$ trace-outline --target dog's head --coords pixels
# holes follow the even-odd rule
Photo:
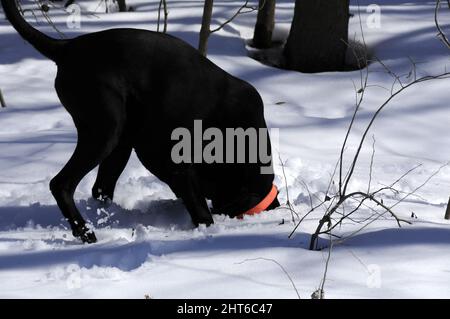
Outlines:
[[[273,183],[274,178],[273,174],[252,173],[251,170],[236,176],[233,183],[221,186],[220,195],[216,200],[213,200],[213,213],[225,214],[231,217],[240,217],[246,214],[251,215],[257,214],[263,211],[271,210],[280,206],[278,199],[278,189]]]

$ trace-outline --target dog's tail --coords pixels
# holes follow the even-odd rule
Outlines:
[[[5,15],[12,25],[23,38],[27,41],[42,54],[53,61],[57,61],[60,53],[61,49],[65,42],[64,40],[57,40],[49,37],[34,28],[26,22],[19,10],[16,1],[18,0],[1,0]]]

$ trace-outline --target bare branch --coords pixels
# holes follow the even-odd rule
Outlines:
[[[281,155],[279,155],[280,164],[282,168],[282,172],[284,177],[287,200],[286,204],[291,213],[292,221],[294,224],[295,222],[295,217],[296,215],[298,219],[300,217],[293,207],[291,201],[290,202],[288,183],[287,185],[287,180],[285,172],[284,163],[281,158]]]
[[[377,110],[374,114],[364,132],[359,144],[355,155],[352,163],[350,167],[350,171],[344,184],[344,188],[343,189],[342,194],[345,194],[350,180],[354,171],[357,162],[363,145],[365,141],[367,135],[373,124],[379,115],[388,104],[397,96],[404,91],[413,86],[420,83],[426,82],[432,80],[446,79],[450,78],[450,72],[446,72],[435,76],[424,76],[413,81],[408,84],[403,86],[391,95]]]
[[[220,25],[217,28],[210,30],[210,33],[213,33],[219,31],[224,28],[227,24],[231,23],[235,18],[241,14],[244,14],[253,12],[259,10],[258,6],[251,6],[247,3],[249,3],[249,0],[246,0],[244,4],[236,11],[236,13]]]
[[[438,20],[439,10],[440,12],[441,2],[443,0],[437,0],[436,2],[434,18],[436,27],[438,31],[438,38],[445,44],[448,49],[450,49],[450,42],[440,25]],[[447,0],[447,3],[450,10],[450,0]]]
[[[167,31],[167,24],[168,16],[167,1],[165,0],[160,0],[159,6],[158,9],[157,28],[157,32],[160,32],[161,15],[161,11],[163,8],[164,15],[164,19],[163,24],[164,22],[163,29],[163,33],[166,33]]]
[[[372,179],[373,165],[375,153],[375,142],[376,144],[375,136],[373,136],[372,153],[371,157],[370,166],[368,188],[367,193],[370,193],[370,191]]]

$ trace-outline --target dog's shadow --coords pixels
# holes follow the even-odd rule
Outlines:
[[[24,207],[0,207],[0,232],[4,232],[0,239],[0,245],[14,247],[12,251],[6,250],[0,255],[0,271],[12,269],[28,269],[38,267],[48,268],[69,265],[90,269],[94,267],[114,267],[124,271],[132,271],[156,257],[172,254],[189,252],[206,255],[219,251],[252,251],[269,248],[296,248],[306,246],[307,234],[300,233],[294,240],[290,240],[283,234],[228,234],[224,236],[209,236],[218,231],[224,231],[220,224],[211,229],[195,231],[189,215],[181,202],[177,200],[156,200],[139,206],[147,208],[140,210],[127,210],[115,204],[104,206],[93,199],[76,203],[80,210],[94,225],[100,240],[96,245],[84,245],[78,240],[68,237],[61,238],[61,236],[52,237],[52,227],[56,227],[59,233],[67,225],[56,205],[42,205],[36,204]],[[39,231],[39,226],[45,228],[44,234],[49,230],[47,235],[42,235]],[[172,238],[170,230],[180,230]],[[26,238],[16,232],[25,232]],[[130,228],[136,228],[132,235]],[[109,228],[116,229],[111,233]]]
[[[96,229],[109,228],[133,228],[139,225],[146,227],[151,226],[157,228],[179,230],[187,230],[195,228],[188,213],[180,200],[174,200],[162,199],[140,204],[141,209],[126,209],[114,203],[101,203],[93,199],[77,201],[77,206],[81,212],[86,218]],[[33,204],[29,206],[22,206],[0,207],[0,231],[8,231],[16,229],[35,227],[39,226],[43,228],[54,227],[67,228],[68,224],[64,219],[59,209],[56,205],[49,205]]]

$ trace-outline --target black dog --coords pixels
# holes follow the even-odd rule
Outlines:
[[[173,190],[177,197],[182,199],[195,225],[214,223],[206,199],[211,199],[214,211],[234,217],[249,211],[253,213],[279,206],[276,189],[273,185],[274,174],[261,174],[262,162],[233,164],[227,163],[173,163],[171,151],[175,143],[171,138],[173,130],[181,127],[193,132],[194,120],[202,120],[203,128],[215,127],[225,132],[226,128],[266,128],[263,112],[263,103],[258,93],[251,85],[228,74],[198,53],[194,48],[179,39],[163,34],[133,29],[116,29],[85,35],[69,40],[57,40],[50,38],[27,24],[16,7],[16,0],[1,0],[6,16],[21,36],[45,56],[55,62],[58,67],[55,88],[62,103],[72,117],[78,132],[78,142],[73,155],[63,169],[50,183],[50,189],[60,209],[72,228],[74,235],[89,243],[97,241],[94,233],[89,230],[75,205],[73,197],[77,185],[86,174],[100,164],[98,174],[93,190],[93,196],[98,199],[112,199],[116,183],[127,163],[133,148],[144,166]]]

